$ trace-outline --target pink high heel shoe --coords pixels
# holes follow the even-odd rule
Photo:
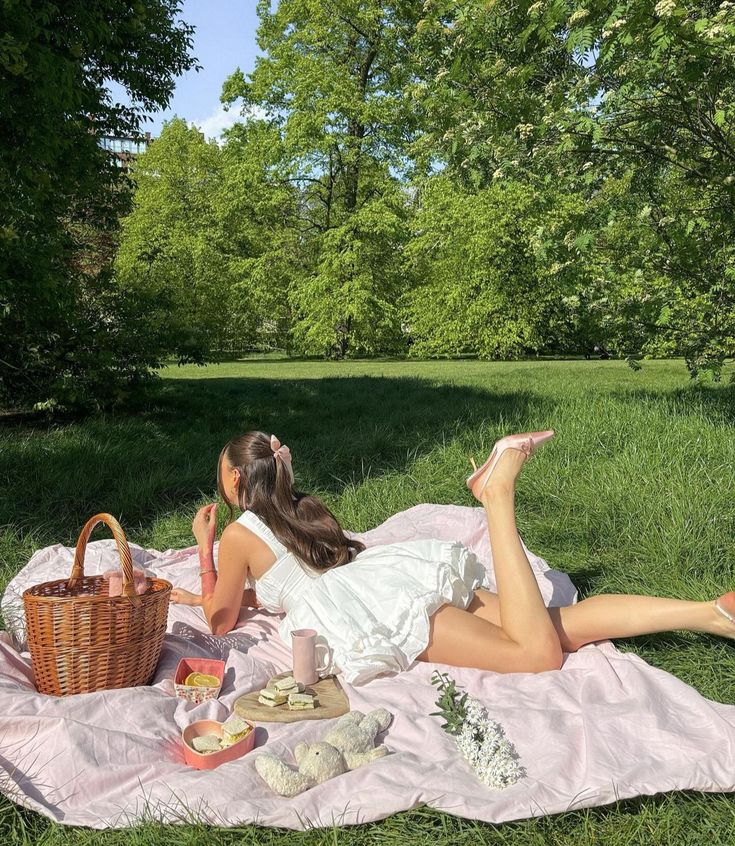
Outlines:
[[[724,635],[726,636],[735,639],[735,591],[732,591],[720,597],[715,603],[715,608],[719,613],[733,624],[733,631],[732,635]],[[731,607],[731,611],[726,610],[721,604],[723,600],[728,602]]]
[[[490,455],[487,460],[480,468],[476,467],[474,460],[470,458],[474,471],[466,481],[467,486],[472,492],[475,497],[479,500],[490,478],[492,472],[504,450],[511,448],[523,451],[530,457],[538,447],[553,437],[555,430],[542,431],[507,435],[496,442]]]

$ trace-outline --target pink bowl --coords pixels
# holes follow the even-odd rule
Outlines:
[[[196,703],[217,698],[222,686],[225,670],[225,662],[221,660],[192,658],[182,658],[179,663],[174,678],[175,695]],[[186,678],[191,672],[198,672],[218,677],[219,683],[218,687],[202,687],[183,684]]]
[[[194,737],[210,734],[215,734],[222,738],[222,723],[212,720],[200,720],[194,722],[182,730],[182,737],[186,763],[195,768],[203,770],[211,770],[222,764],[240,757],[253,749],[255,740],[255,724],[249,720],[244,720],[254,728],[247,736],[229,747],[212,753],[198,753],[190,744]]]

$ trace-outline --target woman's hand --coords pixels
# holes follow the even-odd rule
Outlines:
[[[193,533],[200,549],[207,551],[212,550],[216,534],[216,516],[217,502],[204,506],[198,510],[192,524]]]
[[[176,587],[172,589],[170,596],[170,603],[192,606],[202,606],[202,596],[199,594],[195,594],[182,588]]]

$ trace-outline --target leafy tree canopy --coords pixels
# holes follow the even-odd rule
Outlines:
[[[735,354],[735,319],[733,235],[735,176],[735,4],[728,1],[687,4],[674,0],[576,3],[557,0],[505,4],[483,0],[426,0],[412,45],[419,79],[408,89],[424,116],[427,133],[416,141],[415,154],[425,158],[439,150],[453,175],[466,185],[479,187],[499,178],[524,179],[529,185],[573,183],[590,197],[605,189],[605,180],[625,178],[636,204],[627,204],[637,229],[648,228],[644,249],[612,252],[609,234],[601,231],[594,236],[612,263],[610,270],[623,276],[633,262],[643,285],[659,292],[661,277],[669,279],[668,302],[663,301],[654,325],[672,350],[685,354],[691,372]],[[610,210],[609,222],[622,212],[620,206]]]
[[[0,226],[0,393],[4,402],[54,399],[93,365],[95,338],[109,350],[110,361],[99,364],[99,383],[120,383],[157,358],[157,351],[134,362],[126,352],[116,364],[114,334],[124,335],[122,300],[98,275],[108,263],[114,246],[102,233],[112,232],[126,200],[124,177],[97,144],[100,135],[126,136],[139,134],[145,112],[167,106],[176,76],[196,64],[190,53],[192,28],[178,19],[180,0],[142,0],[131,2],[69,0],[61,4],[36,0],[6,0],[3,5],[3,36],[0,42]],[[115,81],[127,90],[132,104],[125,106],[113,101],[107,86]],[[83,259],[95,252],[94,262]]]
[[[409,166],[404,147],[418,129],[403,91],[411,72],[407,46],[415,21],[414,3],[381,3],[356,0],[282,0],[273,12],[268,0],[260,0],[258,42],[263,53],[248,78],[238,70],[225,83],[222,98],[228,103],[242,98],[244,114],[258,112],[278,133],[282,156],[275,182],[297,185],[300,195],[297,225],[300,233],[300,263],[288,285],[293,317],[293,339],[298,349],[341,357],[351,352],[373,352],[393,348],[400,333],[400,319],[395,303],[408,201],[397,176]]]
[[[223,146],[205,139],[201,132],[177,117],[164,125],[160,137],[136,160],[133,175],[136,188],[132,213],[124,219],[116,269],[121,286],[166,304],[159,317],[171,334],[172,349],[200,360],[215,350],[241,350],[251,346],[283,342],[289,316],[286,298],[295,203],[293,186],[273,183],[269,171],[278,161],[278,144],[269,126],[257,121],[234,128]]]

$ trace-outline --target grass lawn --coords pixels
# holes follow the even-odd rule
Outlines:
[[[0,591],[37,548],[58,542],[73,545],[84,521],[96,511],[110,511],[120,519],[131,541],[161,549],[191,545],[191,520],[197,507],[213,498],[218,452],[230,436],[256,427],[275,434],[291,447],[298,487],[322,496],[348,529],[364,530],[421,501],[474,505],[463,481],[470,471],[468,454],[483,461],[496,437],[508,432],[554,428],[558,436],[525,466],[517,487],[519,529],[527,545],[555,568],[569,572],[583,595],[598,592],[647,593],[706,600],[735,587],[735,431],[735,385],[691,385],[682,361],[646,362],[637,374],[617,361],[475,362],[332,362],[255,361],[199,367],[167,368],[151,399],[126,413],[55,424],[0,426]],[[424,807],[367,825],[302,832],[253,827],[234,829],[146,824],[131,830],[100,832],[62,827],[0,798],[0,844],[309,844],[411,843],[420,846],[455,844],[728,844],[735,844],[735,805],[731,795],[678,793],[626,801],[617,805],[498,826],[459,819]],[[703,635],[677,633],[617,642],[721,702],[735,701],[735,650],[732,642]]]

